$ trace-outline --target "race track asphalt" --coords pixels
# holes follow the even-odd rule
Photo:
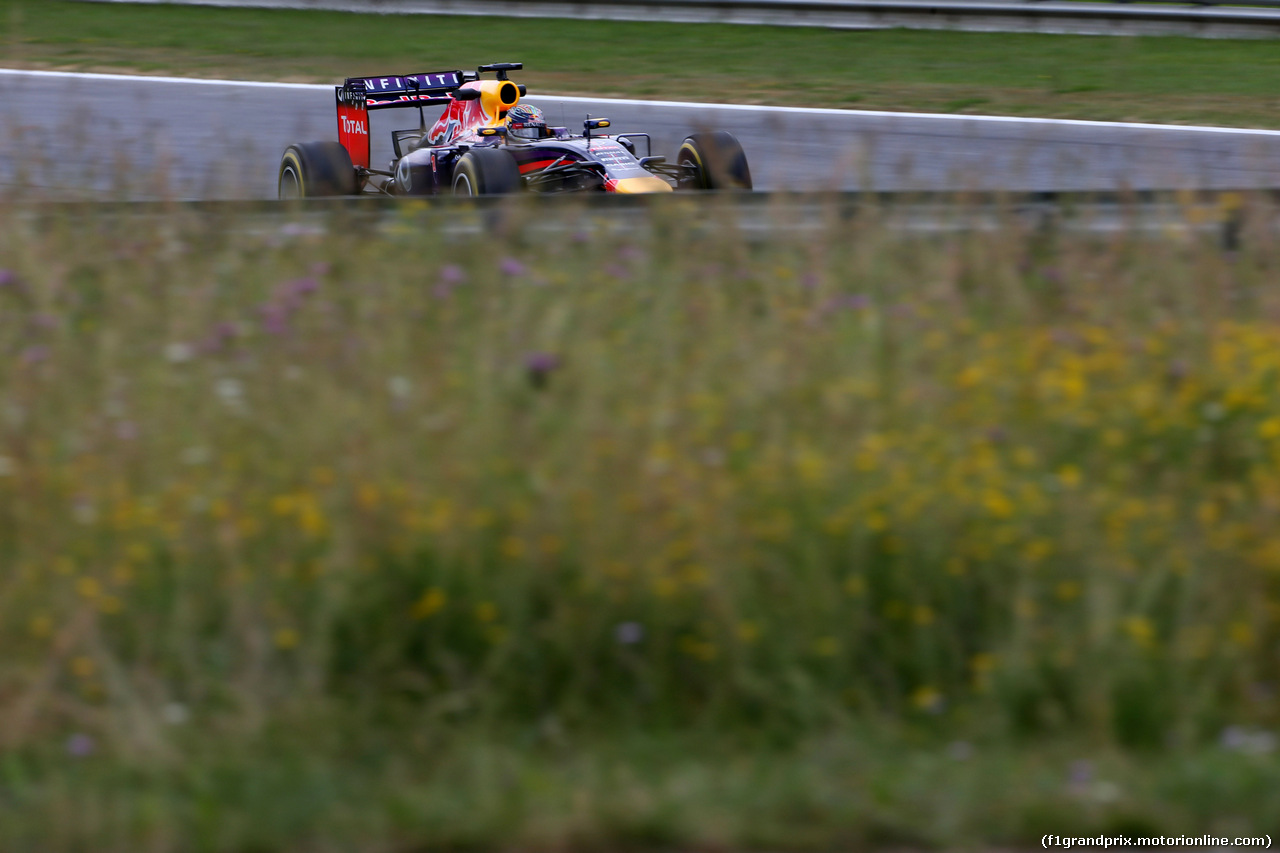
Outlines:
[[[554,123],[578,128],[586,114],[613,119],[613,131],[646,131],[653,135],[653,153],[672,156],[682,137],[695,130],[722,129],[735,133],[745,147],[758,189],[1108,191],[1123,189],[1235,189],[1280,187],[1280,132],[970,116],[881,113],[529,96]],[[25,184],[57,197],[273,198],[280,153],[290,142],[337,138],[331,87],[0,70],[0,185]],[[390,129],[416,126],[414,111],[393,111],[373,115],[374,166],[390,159]]]

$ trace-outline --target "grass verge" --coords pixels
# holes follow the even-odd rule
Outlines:
[[[349,75],[470,66],[514,57],[526,63],[525,80],[536,90],[600,95],[936,112],[967,112],[1280,128],[1275,93],[1280,86],[1280,63],[1269,41],[1174,38],[1133,38],[905,31],[838,31],[800,28],[522,19],[513,24],[485,17],[389,16],[317,12],[77,3],[66,0],[0,0],[0,61],[7,65],[327,82]],[[501,35],[519,32],[519,48],[512,48]]]
[[[1269,210],[1245,220],[1240,247],[1138,231],[1096,237],[1009,225],[989,233],[912,234],[882,216],[832,217],[817,231],[750,237],[683,197],[654,204],[639,231],[593,230],[572,205],[515,205],[485,219],[454,209],[483,239],[449,233],[410,204],[388,222],[351,213],[281,225],[181,210],[147,223],[78,209],[0,211],[0,847],[21,850],[239,850],[750,847],[765,849],[1032,844],[1043,834],[1109,831],[1255,834],[1280,816],[1274,762],[1280,616],[1280,312]]]
[[[1277,767],[1268,758],[1210,748],[1142,759],[1069,741],[1027,749],[996,743],[906,738],[884,727],[805,740],[787,747],[734,742],[717,732],[675,734],[616,732],[602,738],[560,730],[552,723],[515,729],[453,729],[447,733],[420,717],[387,729],[386,722],[342,713],[325,718],[311,713],[273,721],[258,731],[210,738],[199,731],[206,718],[164,726],[164,754],[141,756],[96,752],[34,751],[8,757],[0,839],[13,851],[297,851],[306,853],[438,850],[665,850],[678,849],[827,850],[1032,848],[1042,836],[1262,835],[1280,812]]]

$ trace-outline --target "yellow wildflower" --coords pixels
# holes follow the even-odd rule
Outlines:
[[[1255,638],[1255,633],[1251,625],[1245,621],[1234,621],[1229,628],[1229,636],[1232,643],[1238,646],[1246,648],[1253,645]]]
[[[1147,618],[1140,616],[1130,616],[1124,620],[1124,629],[1134,643],[1142,647],[1148,647],[1152,644],[1155,634],[1154,626]]]
[[[1001,492],[993,489],[986,491],[983,497],[983,504],[989,514],[997,518],[1002,519],[1011,517],[1015,511],[1014,504]]]
[[[935,712],[941,709],[943,697],[940,692],[931,686],[925,685],[916,689],[912,694],[910,700],[912,705],[918,710],[929,712]]]
[[[957,386],[962,389],[970,389],[978,385],[985,377],[985,371],[980,365],[969,365],[957,374],[955,381]]]
[[[1070,464],[1066,464],[1059,468],[1057,472],[1058,479],[1064,488],[1069,489],[1074,489],[1080,484],[1082,477],[1081,471],[1076,465]]]
[[[682,652],[691,657],[707,662],[716,659],[718,651],[714,643],[700,639],[692,635],[685,635],[680,640],[679,645]]]
[[[277,647],[281,649],[291,649],[296,647],[300,641],[300,637],[298,633],[295,629],[287,627],[283,627],[276,630],[273,637],[274,642]]]
[[[1052,541],[1046,538],[1038,538],[1032,540],[1025,545],[1022,550],[1022,555],[1023,559],[1030,563],[1035,564],[1039,563],[1052,554],[1054,546]]]
[[[679,589],[679,585],[675,579],[665,575],[660,575],[653,580],[652,585],[655,594],[662,598],[669,598],[675,595]]]
[[[415,619],[426,619],[441,610],[446,605],[447,597],[443,590],[437,587],[432,587],[425,591],[423,595],[412,605],[411,614]]]
[[[815,655],[822,657],[831,657],[836,655],[839,650],[839,644],[835,637],[828,636],[817,638],[812,645],[812,649]]]

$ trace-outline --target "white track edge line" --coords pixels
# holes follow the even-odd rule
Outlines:
[[[581,103],[610,103],[629,106],[645,106],[692,109],[837,116],[940,120],[994,123],[1129,129],[1262,136],[1280,136],[1280,130],[1086,120],[986,115],[924,113],[777,106],[626,99],[596,98],[547,94],[527,95],[531,101],[548,100]],[[0,76],[56,77],[90,80],[167,83],[324,91],[332,90],[334,85],[98,73],[0,68]]]

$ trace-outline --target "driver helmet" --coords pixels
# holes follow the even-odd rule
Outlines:
[[[534,140],[542,138],[546,135],[547,126],[544,115],[540,109],[531,105],[519,104],[507,112],[507,132],[508,138],[525,140]]]

